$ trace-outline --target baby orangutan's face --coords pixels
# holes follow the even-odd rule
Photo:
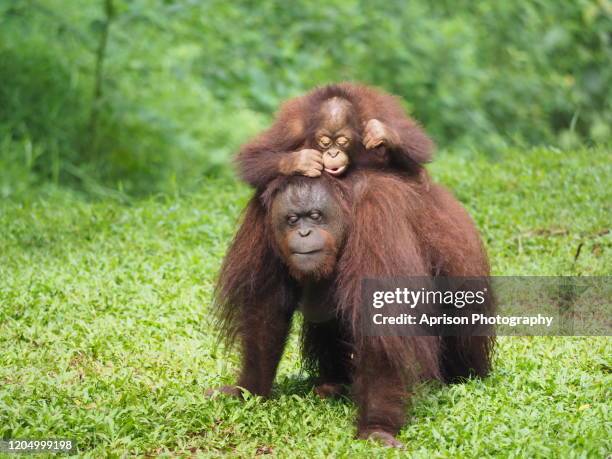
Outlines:
[[[322,154],[323,164],[324,170],[330,174],[336,176],[342,175],[346,170],[350,162],[350,153],[355,144],[358,140],[354,128],[357,124],[355,118],[354,110],[351,104],[346,100],[340,98],[334,97],[323,104],[319,113],[320,119],[319,125],[315,135],[316,148],[320,150]]]
[[[323,165],[325,171],[332,175],[338,176],[344,173],[348,166],[349,162],[349,157],[347,150],[350,143],[350,138],[345,135],[334,136],[325,134],[321,134],[318,138],[318,142],[317,143],[323,154]]]

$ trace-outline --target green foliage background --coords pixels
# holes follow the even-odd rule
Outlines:
[[[319,400],[300,366],[297,332],[290,338],[271,401],[251,398],[245,402],[205,398],[203,389],[233,382],[240,361],[236,353],[223,354],[217,346],[210,306],[215,276],[251,190],[233,178],[229,160],[242,142],[268,125],[279,102],[321,84],[353,79],[378,86],[403,97],[407,110],[423,123],[443,151],[429,169],[435,180],[451,188],[473,216],[486,244],[495,275],[607,275],[611,274],[612,133],[612,2],[608,0],[525,0],[518,2],[423,0],[231,1],[211,0],[0,0],[0,438],[73,438],[82,457],[251,457],[269,452],[279,457],[520,457],[607,457],[612,449],[610,411],[612,341],[607,337],[500,337],[492,376],[446,387],[428,384],[416,387],[400,437],[409,450],[400,453],[354,439],[355,406],[346,400]]]
[[[334,0],[323,2],[266,0],[262,1],[128,0],[70,1],[59,0],[4,0],[0,5],[0,196],[16,195],[33,183],[50,180],[100,194],[127,194],[197,187],[207,177],[227,174],[229,159],[243,140],[266,126],[279,102],[321,84],[352,79],[376,85],[401,96],[410,112],[423,123],[442,149],[458,155],[473,149],[500,156],[511,146],[551,145],[563,149],[595,144],[611,144],[612,104],[609,93],[612,86],[612,2],[605,0],[495,2],[481,1],[376,1]],[[100,92],[95,98],[96,65],[101,63]],[[102,57],[97,53],[108,25],[108,36]]]

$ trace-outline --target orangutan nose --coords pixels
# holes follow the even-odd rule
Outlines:
[[[298,229],[298,234],[302,237],[306,237],[311,234],[311,229],[300,229],[299,231]]]
[[[340,152],[340,150],[338,149],[331,149],[327,152],[331,158],[335,158]]]

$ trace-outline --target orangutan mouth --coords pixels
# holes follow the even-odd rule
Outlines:
[[[328,173],[335,176],[339,176],[340,175],[346,170],[347,166],[345,165],[340,167],[334,168],[325,168],[324,170]]]

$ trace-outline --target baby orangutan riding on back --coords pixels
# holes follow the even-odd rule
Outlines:
[[[422,170],[422,164],[430,160],[433,144],[416,122],[407,116],[396,99],[392,96],[366,86],[345,83],[338,85],[332,85],[317,89],[303,96],[292,99],[283,105],[274,124],[267,130],[242,148],[237,160],[240,175],[245,181],[258,188],[262,188],[276,176],[302,175],[310,177],[319,177],[323,171],[335,176],[343,175],[349,167],[361,168],[366,167],[387,168],[417,176]]]

